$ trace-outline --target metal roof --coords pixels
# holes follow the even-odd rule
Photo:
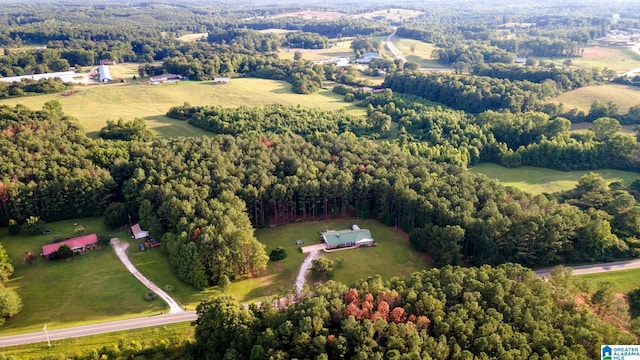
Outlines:
[[[371,232],[367,229],[362,229],[358,230],[338,230],[340,231],[330,230],[322,233],[323,238],[328,245],[341,245],[351,243],[355,244],[358,240],[372,239]]]

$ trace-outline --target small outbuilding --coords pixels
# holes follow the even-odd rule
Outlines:
[[[148,231],[146,231],[142,230],[140,225],[138,224],[140,223],[137,223],[131,226],[131,237],[137,240],[141,239],[145,239],[150,236],[149,235]]]
[[[214,78],[214,80],[213,80],[215,84],[228,84],[230,82],[230,78],[226,77],[217,77],[219,78]]]

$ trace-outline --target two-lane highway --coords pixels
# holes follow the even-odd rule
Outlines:
[[[171,314],[157,315],[144,318],[138,318],[108,322],[60,329],[47,329],[46,334],[44,330],[40,332],[8,336],[0,338],[0,347],[3,347],[24,344],[57,340],[68,338],[78,337],[147,327],[157,326],[180,322],[194,321],[197,317],[195,311],[184,311],[179,313]]]

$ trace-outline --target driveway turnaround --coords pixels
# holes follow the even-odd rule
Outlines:
[[[154,292],[164,301],[169,305],[170,309],[169,313],[173,314],[182,312],[184,311],[177,302],[155,284],[141,274],[138,271],[131,262],[126,254],[126,249],[130,244],[120,242],[118,238],[111,239],[111,244],[120,260],[121,260],[127,269],[144,285],[149,289]]]

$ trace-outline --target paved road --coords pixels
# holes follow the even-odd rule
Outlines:
[[[626,261],[622,261],[600,264],[590,265],[586,265],[570,267],[573,275],[582,275],[606,272],[611,271],[627,270],[630,269],[640,268],[640,260],[630,260]],[[536,274],[542,277],[548,276],[552,270],[552,268],[547,268],[541,269],[535,271]]]
[[[397,49],[391,41],[392,37],[396,34],[397,28],[394,28],[394,30],[391,34],[387,36],[386,41],[387,48],[389,49],[396,58],[405,61],[405,59],[401,52]]]
[[[129,272],[131,272],[141,283],[154,292],[164,301],[170,306],[170,313],[178,313],[183,311],[180,305],[172,298],[155,284],[141,274],[131,262],[126,254],[126,250],[129,244],[120,242],[118,238],[111,239],[111,244],[120,260],[121,260]]]
[[[47,341],[47,333],[50,341],[69,338],[100,334],[104,333],[127,330],[168,324],[180,322],[193,321],[197,318],[195,311],[183,311],[179,313],[159,315],[143,318],[139,318],[108,322],[55,330],[48,330],[46,334],[42,331],[35,333],[0,337],[0,347],[17,345]]]

